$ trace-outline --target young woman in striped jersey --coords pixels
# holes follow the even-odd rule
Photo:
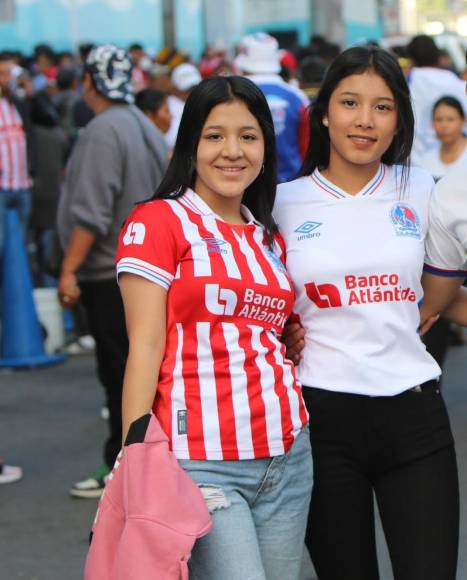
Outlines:
[[[310,115],[310,145],[298,180],[279,186],[274,215],[287,245],[287,266],[297,292],[294,310],[306,333],[298,373],[311,417],[310,430],[314,464],[314,479],[307,542],[320,580],[377,580],[379,576],[376,551],[374,501],[376,497],[396,580],[454,580],[456,576],[459,517],[459,498],[455,450],[447,413],[436,379],[441,369],[425,349],[417,331],[420,324],[419,305],[424,294],[421,283],[433,180],[423,169],[407,167],[415,128],[408,86],[397,63],[385,50],[357,46],[344,52],[331,64]]]
[[[118,275],[125,308],[130,345],[123,392],[123,436],[132,422],[152,409],[168,437],[174,455],[200,487],[213,517],[213,532],[197,542],[190,563],[191,578],[202,580],[293,580],[299,577],[312,475],[307,413],[292,363],[286,359],[280,337],[294,301],[293,287],[283,264],[283,245],[272,220],[276,172],[274,130],[268,104],[260,90],[249,80],[236,76],[206,79],[188,96],[174,151],[166,176],[151,201],[139,205],[131,214],[122,231],[117,258]]]

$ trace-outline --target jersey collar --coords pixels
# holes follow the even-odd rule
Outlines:
[[[208,216],[213,216],[218,219],[224,221],[221,217],[217,215],[201,197],[192,189],[188,188],[183,196],[178,199],[185,204],[188,208],[199,215]],[[242,204],[241,207],[241,212],[243,216],[247,221],[246,225],[256,225],[261,226],[261,223],[256,220],[249,208]]]
[[[317,168],[315,169],[310,178],[315,184],[319,188],[335,199],[352,198],[370,196],[374,194],[379,189],[383,182],[387,172],[387,168],[384,164],[380,164],[375,176],[355,195],[351,195],[346,192],[325,178]]]

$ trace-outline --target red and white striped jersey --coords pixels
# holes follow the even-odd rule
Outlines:
[[[242,212],[249,222],[244,225],[230,225],[220,219],[198,195],[189,190],[178,200],[155,200],[138,206],[129,217],[121,234],[117,256],[117,271],[139,275],[168,289],[166,351],[161,366],[153,410],[171,441],[172,449],[177,458],[227,460],[271,457],[285,453],[308,419],[292,363],[285,358],[285,349],[279,338],[293,305],[294,295],[291,283],[283,264],[282,240],[278,237],[274,253],[264,242],[263,228],[245,207]]]
[[[21,118],[13,103],[5,98],[0,98],[0,189],[11,190],[29,189],[30,185],[27,162],[26,139]]]

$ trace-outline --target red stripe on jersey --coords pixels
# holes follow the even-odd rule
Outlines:
[[[273,352],[276,347],[274,343],[269,338],[266,333],[262,333],[262,344],[269,350],[266,356],[266,360],[273,370],[275,379],[275,384],[274,389],[280,402],[281,420],[284,448],[288,449],[294,441],[293,433],[293,426],[290,403],[287,389],[285,385],[283,368],[276,363]],[[281,358],[285,359],[285,345],[281,346]]]
[[[240,249],[240,245],[236,237],[232,235],[232,231],[237,231],[239,238],[241,238],[246,227],[240,226],[238,228],[227,223],[219,222],[218,224],[219,230],[225,239],[229,239],[231,243],[232,249],[238,268],[242,274],[242,280],[245,284],[247,286],[254,284],[254,278],[246,256]]]
[[[172,417],[172,398],[171,396],[174,385],[174,373],[176,362],[176,355],[178,348],[178,335],[175,331],[174,333],[167,333],[167,338],[165,355],[160,367],[164,372],[160,375],[159,380],[163,393],[158,387],[153,407],[153,413],[157,416],[164,431],[169,439],[171,446],[173,440]]]
[[[271,264],[265,256],[261,248],[258,244],[255,237],[255,230],[248,230],[246,233],[246,237],[255,254],[256,260],[264,275],[268,281],[272,280],[276,280],[276,276]],[[263,240],[264,242],[264,235]]]
[[[222,451],[224,460],[239,460],[238,445],[236,431],[235,417],[232,394],[232,382],[227,360],[225,354],[228,350],[224,335],[211,325],[210,333],[210,337],[213,344],[216,343],[216,351],[221,352],[223,359],[216,364],[216,360],[214,358],[214,371],[216,387],[220,437],[221,441]]]
[[[197,354],[198,346],[196,333],[193,328],[193,332],[184,332],[184,339],[182,350],[182,373],[185,378],[185,395],[187,407],[187,424],[188,446],[190,457],[203,460],[207,458],[203,426],[203,417],[201,401],[201,397],[200,378],[198,372],[193,372],[193,369],[198,367],[198,361]]]
[[[227,275],[227,270],[224,262],[218,253],[211,253],[210,251],[208,242],[205,241],[210,261],[212,275],[221,279],[225,278]],[[207,229],[202,220],[202,216],[190,210],[187,210],[191,221],[197,225],[201,239],[212,239],[216,238],[215,233]]]
[[[186,237],[182,225],[182,221],[178,215],[173,210],[171,204],[168,200],[167,203],[168,205],[173,212],[180,224],[179,232],[183,238],[187,243],[189,247],[185,255],[185,259],[180,262],[180,277],[188,276],[190,278],[194,278],[194,264],[193,255],[191,247],[191,242]],[[186,207],[185,207],[178,199],[174,201],[180,206],[190,222],[190,215]]]
[[[285,359],[285,364],[289,366],[291,372],[294,379],[293,388],[297,394],[299,402],[299,414],[302,425],[307,425],[309,418],[308,412],[305,405],[302,394],[302,388],[299,383],[296,374],[295,365],[289,359]],[[284,348],[285,351],[285,345]]]
[[[267,427],[265,414],[266,410],[262,395],[261,374],[259,369],[256,364],[249,366],[249,371],[247,374],[247,389],[250,411],[253,446],[255,457],[265,457],[264,450],[269,448],[267,436]],[[245,360],[257,360],[258,352],[252,348],[252,332],[249,328],[244,330],[240,335],[239,344],[245,353]]]

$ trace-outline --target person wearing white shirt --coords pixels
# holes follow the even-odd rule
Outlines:
[[[432,124],[438,140],[438,144],[423,155],[421,162],[422,167],[426,168],[433,176],[436,181],[442,177],[447,173],[461,166],[467,166],[467,139],[464,134],[465,126],[465,114],[461,102],[456,98],[449,96],[443,96],[434,104],[432,114]]]
[[[467,114],[467,98],[465,94],[465,82],[452,72],[438,67],[439,51],[432,38],[424,35],[420,35],[413,38],[407,47],[408,53],[414,65],[409,74],[408,79],[415,117],[415,134],[412,151],[411,160],[412,165],[420,165],[424,153],[436,145],[436,139],[435,132],[432,126],[432,111],[434,103],[442,96],[449,95],[458,99],[461,103],[465,113]]]
[[[396,580],[454,580],[456,576],[459,522],[459,497],[456,458],[449,420],[439,387],[429,381],[440,376],[440,368],[426,351],[418,333],[423,289],[421,283],[433,180],[424,169],[408,167],[414,124],[408,86],[396,61],[387,52],[371,47],[354,47],[342,53],[329,68],[309,118],[311,139],[299,179],[279,186],[274,215],[287,246],[286,263],[296,291],[294,314],[305,330],[305,344],[297,371],[310,414],[310,432],[314,465],[314,483],[306,542],[320,580],[374,580],[379,577],[375,543],[374,495],[377,501]]]

